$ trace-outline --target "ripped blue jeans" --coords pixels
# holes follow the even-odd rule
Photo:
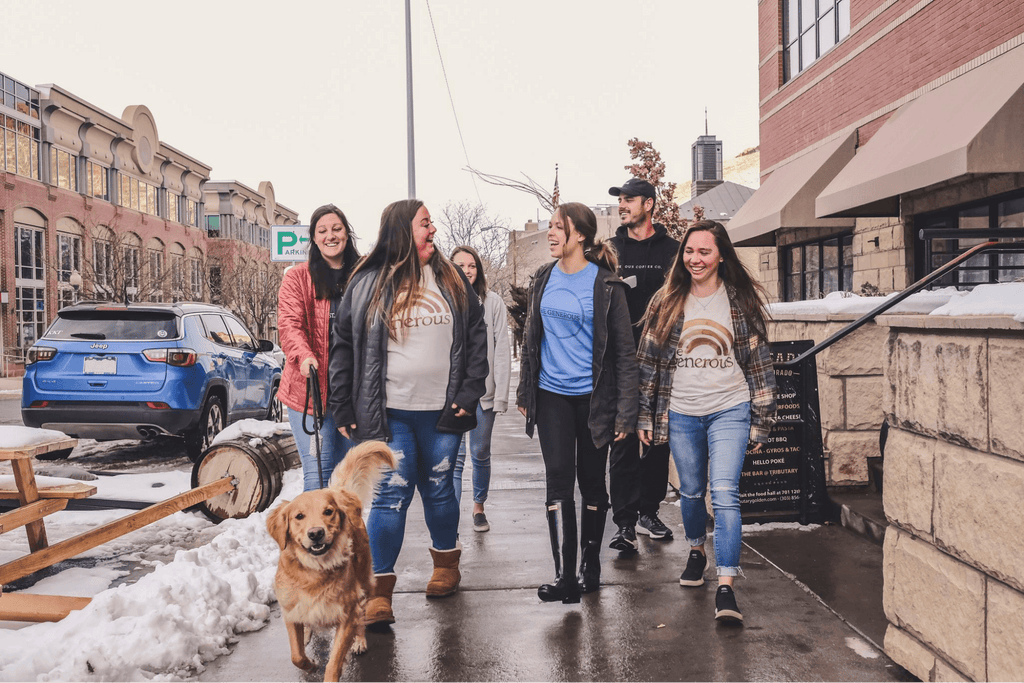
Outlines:
[[[680,508],[687,541],[693,547],[703,545],[706,538],[707,512],[705,502],[705,493],[710,479],[711,499],[715,517],[714,547],[718,576],[735,576],[740,573],[741,523],[739,496],[739,483],[749,437],[751,414],[749,401],[706,416],[689,416],[669,411],[669,443],[680,482]]]
[[[435,427],[441,411],[407,411],[388,408],[387,413],[388,426],[392,436],[390,446],[399,459],[397,469],[386,475],[372,504],[367,525],[375,575],[393,572],[403,544],[408,508],[418,488],[423,503],[425,520],[433,547],[438,550],[449,550],[456,547],[459,521],[459,509],[453,482],[453,473],[461,435],[438,432]]]

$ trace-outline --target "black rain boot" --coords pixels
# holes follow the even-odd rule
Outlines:
[[[571,572],[576,563],[577,543],[578,539],[575,506],[572,501],[554,501],[547,504],[547,520],[556,575],[554,584],[542,584],[538,590],[538,596],[542,601],[549,602],[560,601],[565,604],[580,603],[580,594],[578,582]],[[561,530],[561,542],[559,542],[559,530]]]
[[[580,527],[581,531],[581,559],[578,578],[579,589],[583,593],[590,593],[599,589],[601,572],[600,559],[601,547],[608,507],[604,505],[595,505],[583,501]]]

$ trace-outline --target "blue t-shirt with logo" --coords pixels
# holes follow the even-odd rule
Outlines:
[[[540,316],[544,333],[541,345],[541,362],[539,387],[550,392],[566,395],[584,395],[593,391],[593,375],[592,371],[593,349],[594,286],[598,270],[598,266],[589,261],[586,267],[574,274],[566,274],[555,264],[540,300]]]

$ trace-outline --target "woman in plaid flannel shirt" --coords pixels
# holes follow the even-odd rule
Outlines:
[[[768,347],[764,292],[742,265],[723,225],[704,219],[688,229],[663,287],[652,298],[638,352],[640,380],[640,409],[637,429],[644,444],[669,443],[680,481],[680,504],[684,529],[691,548],[686,568],[680,578],[681,586],[703,586],[707,513],[704,499],[709,480],[715,515],[714,545],[719,585],[716,597],[716,619],[743,621],[732,587],[739,568],[741,524],[739,494],[739,482],[748,443],[755,452],[763,448],[775,419],[775,378]]]

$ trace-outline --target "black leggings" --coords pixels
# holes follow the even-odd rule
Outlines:
[[[588,424],[591,395],[567,396],[538,389],[537,400],[537,430],[546,470],[547,501],[573,501],[577,476],[583,500],[591,504],[607,506],[608,498],[605,476],[608,447],[596,448]]]

